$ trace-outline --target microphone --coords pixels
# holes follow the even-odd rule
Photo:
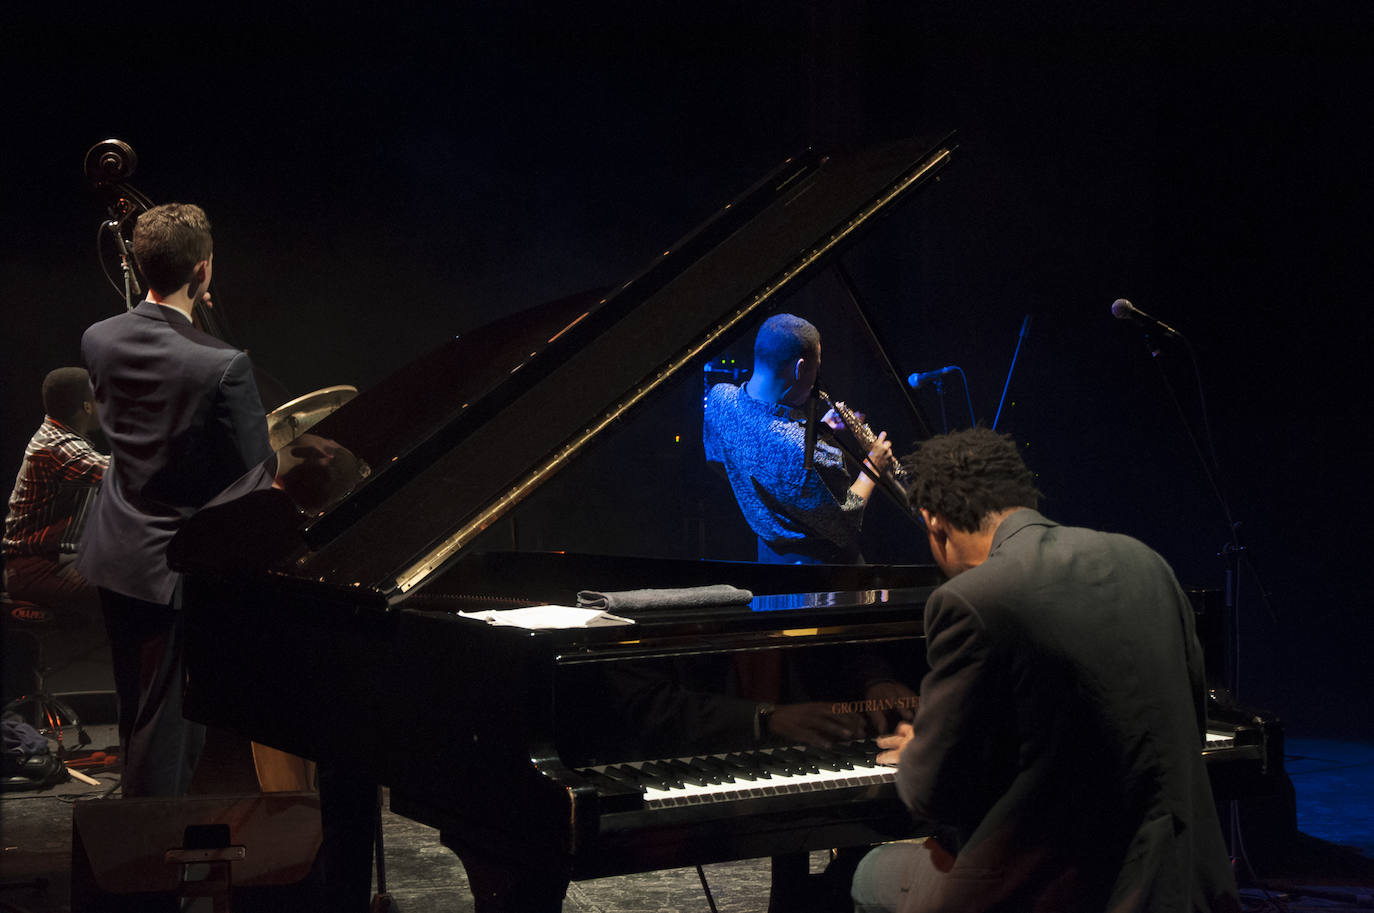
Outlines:
[[[1146,327],[1156,329],[1168,335],[1182,339],[1182,334],[1171,326],[1149,315],[1135,307],[1129,300],[1123,298],[1115,300],[1111,306],[1111,314],[1118,319],[1132,320]]]
[[[928,372],[919,372],[911,374],[907,377],[907,382],[912,389],[917,389],[928,383],[946,375],[960,371],[959,366],[949,366]]]

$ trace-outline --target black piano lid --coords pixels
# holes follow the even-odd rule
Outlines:
[[[312,428],[310,434],[343,447],[358,459],[359,471],[339,481],[322,514],[290,522],[278,503],[254,523],[255,506],[211,507],[192,517],[174,542],[169,559],[183,571],[225,571],[234,564],[228,541],[271,528],[258,538],[281,544],[270,557],[253,549],[255,568],[328,586],[363,588],[393,604],[459,555],[465,546],[670,378],[726,343],[755,315],[849,242],[876,217],[938,173],[952,156],[953,134],[939,138],[906,140],[841,155],[790,158],[629,281],[605,294],[569,298],[505,318],[443,345],[363,393]],[[206,546],[220,542],[220,555],[208,559]]]

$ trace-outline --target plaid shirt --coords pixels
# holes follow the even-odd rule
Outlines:
[[[3,537],[4,555],[54,555],[60,553],[75,553],[87,513],[110,458],[95,451],[88,440],[50,417],[46,418],[29,443],[9,502]]]

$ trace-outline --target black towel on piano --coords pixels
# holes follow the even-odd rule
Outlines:
[[[751,591],[723,584],[696,587],[647,589],[605,592],[589,590],[580,591],[577,596],[579,607],[597,608],[608,611],[660,608],[720,606],[746,604],[754,597]]]

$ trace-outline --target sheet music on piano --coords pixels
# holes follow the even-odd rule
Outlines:
[[[529,630],[546,630],[633,625],[635,620],[617,616],[603,610],[569,606],[547,604],[514,609],[493,609],[471,612],[457,612],[459,616],[495,625],[521,628]]]

